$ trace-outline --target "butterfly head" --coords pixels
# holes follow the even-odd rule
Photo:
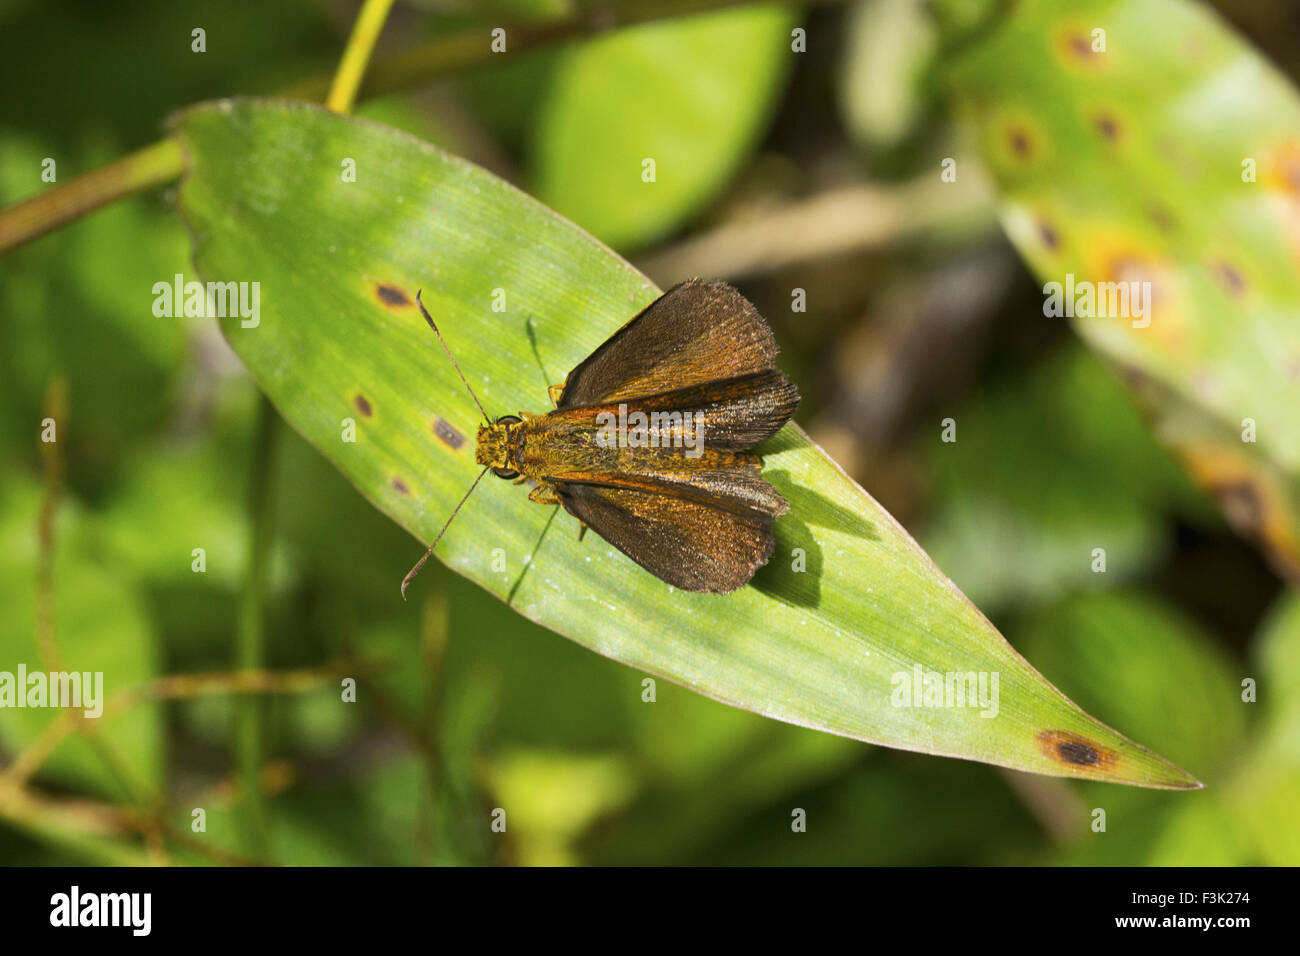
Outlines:
[[[491,468],[494,474],[501,478],[512,479],[519,477],[516,460],[519,450],[519,440],[522,436],[518,429],[522,423],[518,416],[503,416],[492,423],[481,425],[477,433],[476,456],[477,463]]]

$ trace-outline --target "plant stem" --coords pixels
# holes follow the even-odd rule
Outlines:
[[[38,560],[36,583],[36,644],[43,666],[52,671],[64,671],[63,658],[56,637],[54,606],[55,519],[66,476],[67,465],[61,444],[56,440],[41,444],[45,475],[45,494],[37,522]],[[131,762],[111,738],[99,732],[94,721],[85,721],[72,710],[70,726],[84,732],[122,788],[124,794],[146,808],[158,805],[159,797],[150,784],[140,776]],[[62,375],[55,375],[47,390],[44,415],[63,431],[65,443],[69,435],[68,414],[68,382]],[[63,720],[54,720],[50,726],[64,726]]]
[[[708,232],[702,231],[634,262],[639,269],[665,288],[699,273],[735,281],[850,252],[893,244],[943,225],[996,231],[993,188],[983,174],[965,175],[960,183],[945,184],[929,173],[907,183],[886,186],[860,183],[834,188],[810,197],[786,203],[764,213],[726,221]],[[977,161],[972,157],[964,169],[979,170]]]
[[[355,101],[376,43],[392,6],[393,0],[366,0],[354,24],[352,32],[326,98],[325,105],[330,110],[345,114],[350,112]]]
[[[439,811],[443,809],[444,760],[441,744],[445,689],[444,665],[449,634],[449,618],[450,604],[443,575],[436,573],[425,601],[421,618],[421,668],[425,676],[421,702],[420,724],[425,730],[427,747],[423,748],[428,799],[421,802],[416,838],[419,862],[423,864],[437,864],[439,847]],[[444,811],[441,815],[445,818],[451,816]]]
[[[273,463],[278,431],[277,415],[266,396],[259,393],[250,482],[250,538],[238,629],[237,668],[248,673],[263,668],[265,653],[264,607],[268,558],[271,544],[274,497]],[[264,750],[264,701],[252,696],[241,702],[235,740],[243,797],[245,852],[258,859],[267,859],[269,826],[261,779]],[[354,26],[327,99],[326,108],[346,114],[351,108],[375,44],[392,4],[392,0],[366,0]]]
[[[183,173],[184,161],[181,147],[175,140],[165,139],[41,193],[0,212],[0,253],[40,236],[111,202],[166,183]]]
[[[249,538],[237,627],[236,668],[247,673],[262,668],[265,655],[264,605],[274,503],[272,471],[277,435],[276,413],[267,398],[259,393],[250,475],[249,502]],[[263,731],[264,701],[256,697],[248,697],[238,703],[235,748],[242,789],[245,852],[256,858],[265,858],[268,839],[268,824],[260,777],[264,751]]]
[[[62,658],[55,638],[54,601],[55,518],[66,475],[66,462],[56,431],[53,442],[42,442],[41,450],[44,461],[45,489],[37,524],[38,560],[36,583],[36,645],[42,662],[49,670],[63,670]],[[56,429],[62,429],[65,442],[69,437],[68,414],[68,383],[62,375],[56,375],[47,387],[44,414]]]
[[[365,662],[346,660],[317,668],[282,671],[250,670],[168,675],[118,692],[104,704],[103,716],[109,717],[145,703],[166,700],[191,699],[212,695],[297,694],[318,689],[328,678],[337,674],[353,673],[370,665]],[[52,752],[72,733],[82,730],[83,720],[76,711],[64,710],[21,750],[0,774],[0,786],[7,782],[22,787],[42,765]]]
[[[66,848],[83,857],[111,866],[141,866],[150,864],[151,858],[120,839],[140,831],[140,817],[132,811],[87,799],[40,795],[0,776],[0,817],[15,826],[54,845]]]

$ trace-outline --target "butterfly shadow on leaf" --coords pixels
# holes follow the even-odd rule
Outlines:
[[[854,512],[840,506],[813,490],[794,483],[788,471],[764,471],[764,477],[778,489],[789,503],[790,510],[774,522],[773,529],[775,545],[770,561],[757,571],[751,585],[761,592],[791,605],[802,607],[819,607],[821,598],[821,583],[825,556],[810,526],[832,527],[870,541],[880,540],[876,527]]]
[[[533,566],[541,547],[557,515],[562,510],[558,507],[552,507],[550,515],[543,526],[532,549],[519,574],[513,582],[505,599],[506,606],[513,606],[514,599],[525,577]]]
[[[534,358],[541,373],[543,385],[543,392],[558,380],[550,376],[541,358],[536,331],[536,319],[531,313],[526,317],[524,325],[527,337],[529,341]]]

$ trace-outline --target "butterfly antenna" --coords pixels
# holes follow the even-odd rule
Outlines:
[[[406,575],[401,584],[401,592],[405,601],[407,587],[420,571],[433,552],[449,525],[488,470],[487,466],[480,473],[464,496],[454,509],[426,552]]]
[[[423,305],[420,290],[416,295],[417,304],[422,314],[442,345],[464,385],[478,407],[485,420],[491,423],[491,421],[460,368],[455,358],[430,315]]]

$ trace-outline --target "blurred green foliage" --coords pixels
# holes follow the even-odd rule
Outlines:
[[[790,67],[791,29],[796,21],[788,7],[756,6],[656,24],[587,42],[566,53],[558,63],[533,128],[531,150],[536,194],[542,201],[619,250],[662,238],[721,190],[764,130]],[[628,190],[627,169],[653,177],[656,189]],[[642,167],[647,158],[655,163],[653,170]]]
[[[1148,289],[1144,318],[1079,311],[1071,324],[1080,337],[1123,374],[1161,439],[1212,494],[1241,533],[1258,541],[1283,574],[1300,583],[1300,329],[1300,95],[1293,84],[1201,4],[1179,0],[1080,0],[1066,8],[1050,0],[1026,0],[993,17],[943,64],[944,77],[999,188],[999,213],[1008,236],[1041,282],[1139,282]]]
[[[640,675],[531,625],[471,583],[431,565],[429,602],[396,607],[391,594],[411,558],[410,538],[372,508],[304,441],[286,433],[279,455],[267,665],[287,671],[344,659],[364,664],[358,704],[339,713],[335,680],[268,698],[272,859],[298,863],[901,863],[1295,864],[1300,861],[1300,600],[1235,538],[1144,432],[1122,392],[1062,329],[1043,330],[1038,291],[1001,242],[980,234],[961,247],[887,243],[757,276],[743,286],[773,323],[807,396],[799,418],[904,522],[1028,657],[1083,706],[1187,766],[1208,785],[1193,795],[1041,780],[978,765],[871,748],[742,713],[661,682],[656,704],[642,703]],[[140,679],[231,668],[255,390],[210,324],[151,315],[151,283],[189,269],[184,234],[162,193],[125,201],[3,257],[0,274],[0,667],[35,654],[41,504],[49,493],[37,435],[53,381],[67,381],[69,412],[59,437],[67,474],[54,517],[54,628],[60,645]],[[561,167],[565,149],[598,163],[601,131],[662,114],[663,96],[638,62],[604,61],[614,95],[582,96],[582,60],[627,36],[531,55],[362,109],[502,172],[578,216],[625,248],[653,247],[856,178],[877,185],[933,171],[935,153],[956,141],[943,106],[929,97],[924,43],[899,35],[897,64],[913,112],[855,104],[833,94],[844,75],[872,75],[859,50],[891,48],[888,37],[840,45],[847,21],[912,29],[915,15],[882,16],[868,3],[799,14],[810,48],[787,79],[757,63],[761,82],[714,86],[730,99],[727,153],[703,158],[679,205],[658,215],[636,209],[589,168]],[[156,138],[167,111],[210,96],[271,90],[333,64],[351,11],[303,0],[279,5],[17,2],[0,5],[0,79],[11,96],[0,124],[0,203],[37,192],[41,158],[56,156],[61,180]],[[0,862],[141,862],[143,841],[64,810],[73,797],[143,808],[162,793],[172,860],[207,864],[239,851],[230,694],[139,705],[102,723],[104,743],[78,736],[56,748],[31,783],[48,801],[30,813],[0,793]],[[1295,80],[1300,29],[1270,0],[1220,5]],[[852,399],[891,368],[913,368],[906,346],[947,362],[943,377],[918,374],[881,423]],[[980,292],[949,300],[938,325],[922,291],[948,287],[948,265],[964,258],[982,263]],[[0,712],[0,759],[5,767],[41,729],[47,713]],[[441,29],[440,3],[399,8],[391,43]],[[879,335],[875,316],[891,290],[917,340]],[[707,46],[672,62],[676,80],[715,75],[719,57]],[[202,528],[209,572],[190,573],[193,527]],[[490,812],[508,800],[515,809],[506,835],[489,831]],[[938,420],[951,413],[960,421],[956,445],[938,444]],[[208,24],[208,54],[189,53],[189,28]],[[809,290],[810,313],[791,315],[790,288]],[[1107,573],[1091,572],[1091,547],[1109,546]],[[190,834],[192,808],[207,810],[207,833]],[[808,832],[791,833],[793,809],[807,810]],[[1107,811],[1106,833],[1091,830],[1094,808]],[[1258,703],[1242,703],[1243,680],[1256,683]],[[45,69],[53,49],[67,69]]]

